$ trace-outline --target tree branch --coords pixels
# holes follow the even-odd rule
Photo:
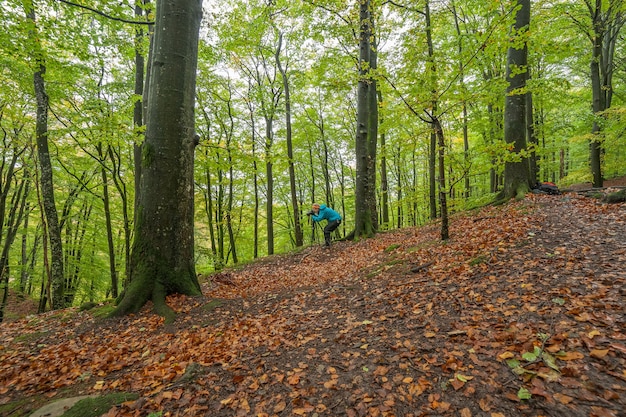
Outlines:
[[[142,21],[128,20],[123,18],[117,17],[112,16],[88,6],[83,5],[72,2],[68,0],[56,0],[62,3],[87,10],[97,14],[110,20],[117,21],[124,23],[142,25],[154,25],[154,21]]]

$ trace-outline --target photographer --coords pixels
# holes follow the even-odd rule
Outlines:
[[[325,247],[330,247],[331,237],[331,232],[337,229],[341,222],[342,218],[339,213],[323,204],[321,205],[316,203],[312,205],[312,210],[306,213],[307,216],[311,216],[312,220],[316,222],[319,222],[323,220],[327,220],[327,224],[324,229]]]

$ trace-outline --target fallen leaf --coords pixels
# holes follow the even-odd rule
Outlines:
[[[594,349],[590,351],[590,356],[600,359],[604,358],[608,353],[610,351],[607,349]]]
[[[470,409],[466,407],[467,408],[462,409],[460,412],[461,417],[472,417],[472,414]]]
[[[553,396],[556,400],[563,404],[568,404],[572,402],[574,398],[560,393],[555,393]]]
[[[559,360],[568,361],[576,360],[585,358],[583,354],[579,352],[566,352],[566,353],[558,355],[557,357]]]

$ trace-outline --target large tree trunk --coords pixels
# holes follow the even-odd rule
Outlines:
[[[372,54],[374,49],[372,44],[373,30],[373,21],[371,13],[371,4],[370,0],[360,1],[360,34],[359,79],[357,93],[357,123],[355,148],[356,158],[355,212],[355,226],[354,237],[369,237],[375,234],[377,226],[375,183],[375,159],[372,159],[372,154],[375,158],[376,140],[376,130],[372,131],[373,125],[377,123],[377,109],[372,107],[372,103],[377,107],[376,86],[371,72],[373,60]]]
[[[194,110],[199,28],[202,15],[202,0],[162,0],[157,2],[157,12],[151,68],[149,77],[146,133],[142,151],[142,170],[137,218],[131,258],[132,266],[132,277],[128,289],[113,315],[119,315],[138,311],[147,301],[152,300],[156,311],[171,320],[174,312],[165,304],[165,296],[174,293],[201,295],[201,290],[195,273],[194,256],[194,149],[195,143]]]
[[[519,46],[520,36],[524,36],[530,22],[530,0],[518,0],[517,4],[522,8],[518,10],[512,32],[512,43],[509,47],[507,57],[507,68],[506,79],[509,83],[505,100],[504,137],[507,144],[512,145],[511,153],[507,156],[504,172],[504,189],[501,195],[505,199],[523,197],[531,188],[528,158],[521,154],[526,148],[526,96],[525,92],[527,75],[527,46],[526,41],[522,41],[523,45]]]
[[[48,146],[48,111],[49,99],[46,91],[44,77],[46,69],[36,30],[36,16],[34,6],[31,1],[27,1],[24,6],[28,18],[35,29],[31,30],[30,35],[33,46],[33,56],[35,72],[33,77],[36,100],[36,142],[41,175],[40,180],[40,185],[46,222],[51,253],[50,272],[49,279],[52,287],[51,300],[51,308],[56,309],[64,308],[64,280],[63,253],[61,233],[54,195],[53,172]]]

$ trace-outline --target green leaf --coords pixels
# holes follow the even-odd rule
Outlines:
[[[537,355],[535,353],[531,352],[527,352],[522,355],[522,357],[523,359],[529,362],[532,362],[536,360],[537,359]]]
[[[519,367],[520,365],[520,364],[519,360],[515,359],[510,359],[506,361],[506,362],[509,367],[513,369]]]
[[[521,387],[518,392],[517,394],[518,398],[522,399],[523,400],[527,400],[532,398],[532,394],[526,389],[527,388]]]
[[[555,359],[552,355],[547,352],[542,352],[541,356],[545,364],[554,370],[559,371],[560,371]]]
[[[561,306],[565,304],[565,300],[563,298],[557,297],[558,298],[553,298],[552,301],[553,303]]]

